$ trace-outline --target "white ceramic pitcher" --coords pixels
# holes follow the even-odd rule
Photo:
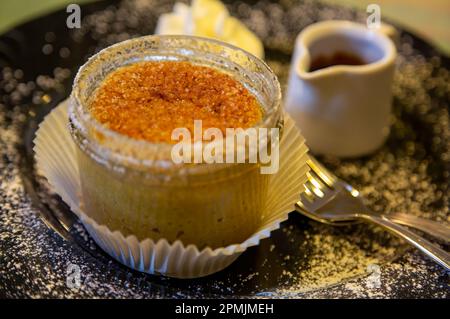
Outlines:
[[[389,37],[395,35],[395,29],[385,25],[378,30],[372,30],[361,24],[348,21],[325,21],[308,26],[298,35],[291,67],[285,102],[285,107],[302,131],[310,148],[314,153],[333,155],[341,157],[354,157],[371,153],[382,145],[389,133],[392,94],[391,90],[395,65],[396,51],[395,45]],[[361,65],[335,65],[309,72],[310,64],[316,56],[329,56],[337,52],[346,52],[361,58],[366,62]]]

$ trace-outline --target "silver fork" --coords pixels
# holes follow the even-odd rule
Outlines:
[[[450,271],[450,254],[413,232],[391,221],[388,216],[377,214],[368,209],[363,203],[358,191],[350,185],[344,182],[328,171],[314,158],[310,157],[308,163],[311,169],[308,175],[308,180],[305,184],[305,191],[301,196],[300,201],[296,203],[296,209],[304,215],[314,220],[324,223],[335,225],[342,225],[362,221],[370,222],[378,225],[398,236],[417,248],[436,262]],[[435,235],[436,231],[441,238],[448,242],[450,237],[450,230],[445,226],[435,223],[422,224],[416,220],[412,222],[408,220],[403,223],[425,231]],[[395,220],[402,222],[402,217]],[[430,225],[434,228],[429,229]]]
[[[385,217],[394,222],[403,225],[415,228],[432,236],[446,243],[450,243],[450,227],[433,221],[402,213],[395,212],[387,214]],[[320,181],[315,181],[315,176],[325,180],[325,183],[335,183],[333,182],[338,181],[344,186],[345,190],[349,191],[352,196],[362,200],[359,192],[350,185],[341,180],[313,158],[308,161],[310,167],[315,174],[308,174],[309,180],[313,183],[320,183]],[[348,220],[340,222],[332,222],[335,224],[339,223],[339,225],[349,224]],[[372,214],[374,213],[362,204],[364,210],[368,213]],[[309,196],[314,192],[308,188],[305,193]],[[323,222],[330,222],[325,220],[320,220]],[[354,223],[359,221],[353,221],[349,223]],[[326,198],[331,199],[331,197],[329,196]],[[332,195],[329,191],[328,195]]]

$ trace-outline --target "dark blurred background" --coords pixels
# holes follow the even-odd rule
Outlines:
[[[346,6],[355,7],[365,10],[368,4],[374,3],[380,5],[382,17],[387,18],[406,28],[427,39],[448,55],[450,55],[450,0],[343,0],[324,0],[324,2]],[[63,7],[70,3],[78,3],[80,4],[95,1],[94,0],[0,0],[0,34],[12,27],[33,18]]]

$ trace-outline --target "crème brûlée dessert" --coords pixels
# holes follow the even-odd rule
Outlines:
[[[155,241],[164,238],[171,242],[179,240],[185,245],[194,244],[200,249],[206,247],[217,248],[242,242],[254,233],[260,225],[268,190],[269,176],[260,173],[260,163],[174,163],[170,151],[177,141],[172,138],[173,129],[186,128],[194,135],[194,120],[202,120],[202,129],[217,128],[225,134],[227,128],[248,128],[262,126],[270,127],[280,122],[278,83],[269,83],[275,87],[250,87],[256,83],[251,69],[236,68],[237,63],[245,63],[246,53],[236,48],[226,46],[225,57],[218,57],[219,64],[204,59],[210,52],[205,45],[222,46],[222,44],[199,38],[152,36],[124,42],[100,52],[80,70],[75,81],[69,114],[71,133],[75,141],[82,193],[81,197],[82,209],[90,218],[113,231],[120,231],[124,236],[135,235],[139,241],[149,238]],[[169,45],[185,50],[187,46],[199,51],[194,57],[180,58],[180,53],[166,52]],[[130,45],[137,49],[131,52],[131,58],[114,52]],[[260,82],[262,71],[268,72],[268,81],[276,81],[268,67],[262,64],[258,73]],[[145,39],[158,46],[165,41],[164,52],[149,49]],[[263,63],[250,55],[248,63]],[[229,65],[237,53],[242,56]],[[135,55],[145,54],[146,58],[136,59]],[[226,50],[230,50],[228,61]],[[174,43],[173,38],[182,41]]]

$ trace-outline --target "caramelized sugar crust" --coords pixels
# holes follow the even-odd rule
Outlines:
[[[167,61],[163,62],[141,62],[120,68],[109,74],[95,93],[90,104],[90,111],[98,121],[115,131],[133,138],[155,142],[178,143],[171,140],[172,129],[184,127],[189,128],[193,137],[194,120],[202,120],[202,126],[204,130],[210,127],[217,127],[225,134],[226,128],[247,128],[253,126],[262,119],[262,109],[256,98],[238,81],[229,75],[212,68],[192,64],[188,62]]]

